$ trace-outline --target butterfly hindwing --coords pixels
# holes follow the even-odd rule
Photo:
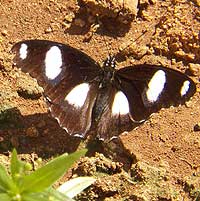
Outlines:
[[[136,65],[132,67],[126,67],[117,71],[116,75],[120,81],[120,86],[122,90],[126,95],[130,105],[130,113],[133,120],[138,121],[143,121],[147,119],[151,114],[156,112],[164,107],[176,106],[184,103],[195,93],[196,89],[195,83],[187,76],[180,72],[166,67],[144,64],[142,65]]]
[[[86,133],[90,129],[92,116],[92,109],[93,109],[97,94],[98,89],[98,85],[94,83],[93,84],[85,83],[81,83],[73,88],[63,99],[62,101],[51,104],[50,102],[49,106],[53,117],[57,119],[59,123],[69,134],[74,135],[81,137],[85,137]]]
[[[117,88],[111,85],[104,90],[99,90],[98,98],[97,99],[96,106],[95,110],[98,110],[100,114],[94,116],[99,116],[97,123],[97,128],[98,138],[103,140],[110,139],[117,136],[124,131],[128,131],[132,129],[138,125],[138,124],[133,122],[130,117],[129,111],[130,106],[127,98],[125,94]]]
[[[78,50],[69,46],[59,43],[43,40],[31,40],[27,41],[23,41],[18,43],[13,46],[12,51],[16,53],[14,60],[17,66],[21,68],[23,72],[29,73],[33,78],[37,79],[38,83],[44,90],[44,95],[47,100],[53,116],[58,119],[61,125],[66,128],[70,134],[76,134],[84,136],[90,127],[91,123],[91,116],[92,110],[97,94],[97,84],[94,80],[101,74],[101,68],[90,57]]]

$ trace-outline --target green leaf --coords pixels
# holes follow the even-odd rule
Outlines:
[[[53,189],[49,190],[48,188],[48,190],[38,193],[27,194],[23,195],[22,200],[23,201],[73,201],[73,199],[69,198],[65,195]]]
[[[12,153],[11,160],[11,164],[10,166],[12,179],[18,184],[20,180],[23,176],[27,174],[27,170],[31,170],[32,168],[32,167],[29,163],[25,163],[25,162],[18,159],[17,156],[17,151],[14,149]]]
[[[28,194],[22,195],[22,201],[48,201],[48,198],[43,195],[45,194],[41,193],[35,193],[33,194]]]
[[[97,180],[93,179],[95,178],[89,177],[77,177],[79,178],[75,178],[68,181],[61,185],[57,190],[63,193],[69,197],[72,198],[74,197],[88,187]]]
[[[21,192],[39,192],[44,190],[49,187],[65,173],[72,165],[75,161],[85,154],[87,150],[82,150],[77,152],[76,152],[69,155],[65,154],[62,155],[54,159],[48,163],[44,166],[38,169],[29,175],[24,176],[20,187]]]
[[[6,193],[7,190],[3,187],[2,187],[0,183],[0,193]]]
[[[73,199],[58,191],[52,188],[51,188],[49,192],[51,196],[52,198],[53,196],[56,200],[61,201],[73,201]]]
[[[4,167],[0,164],[0,187],[1,191],[3,190],[7,191],[11,190],[12,192],[16,192],[17,189],[16,186],[9,175],[7,173]]]
[[[11,201],[12,200],[8,194],[6,193],[0,193],[0,200],[3,201]]]
[[[20,166],[21,166],[20,162],[17,157],[17,153],[16,149],[13,149],[11,159],[10,169],[11,171],[11,175],[14,181],[16,177],[16,175],[20,173]]]

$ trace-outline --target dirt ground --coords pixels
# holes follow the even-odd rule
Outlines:
[[[76,175],[90,175],[97,178],[97,182],[80,195],[76,200],[137,200],[141,201],[156,200],[200,200],[200,96],[199,92],[200,62],[200,4],[199,0],[188,1],[184,0],[163,1],[153,0],[140,0],[138,7],[138,12],[132,8],[132,4],[124,5],[124,9],[117,11],[117,16],[114,3],[99,10],[98,5],[89,5],[90,1],[56,0],[0,0],[0,137],[0,163],[8,165],[11,150],[15,146],[23,159],[34,162],[39,157],[48,160],[53,157],[64,152],[71,152],[88,146],[88,156],[81,159],[76,166],[66,176],[62,181]],[[100,63],[104,61],[109,53],[117,55],[118,68],[128,65],[147,63],[154,64],[161,64],[188,74],[197,84],[197,92],[189,102],[185,105],[173,108],[163,109],[154,115],[142,125],[130,132],[122,134],[119,139],[105,144],[96,140],[87,139],[83,140],[71,138],[58,124],[51,116],[41,95],[41,89],[33,79],[13,67],[12,60],[13,56],[10,52],[12,45],[17,42],[26,39],[47,39],[68,44],[81,50]]]

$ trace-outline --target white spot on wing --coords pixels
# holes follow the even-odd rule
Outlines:
[[[56,46],[51,47],[48,51],[47,51],[45,59],[45,73],[47,77],[47,78],[52,80],[56,78],[61,72],[62,68],[61,70],[62,62],[62,57],[61,50]]]
[[[84,138],[84,135],[83,134],[79,134],[77,133],[73,135],[74,137],[83,138]]]
[[[158,70],[153,76],[148,84],[148,88],[146,92],[147,97],[148,101],[153,102],[157,101],[158,98],[162,91],[163,91],[165,83],[166,83],[166,76],[164,71],[162,70]]]
[[[85,100],[86,100],[89,89],[90,88],[88,83],[84,83],[80,84],[73,88],[65,98],[66,101],[68,101],[68,103],[75,106],[76,107],[82,107],[84,104]]]
[[[58,117],[54,117],[57,121],[60,125],[60,121]]]
[[[27,56],[27,50],[28,46],[24,43],[22,43],[20,48],[19,53],[21,55],[19,55],[22,60],[24,60]]]
[[[68,133],[69,133],[68,129],[65,127],[61,127]]]
[[[182,85],[180,92],[181,96],[182,96],[186,95],[188,91],[190,86],[190,82],[187,80],[183,83],[183,87]]]
[[[127,99],[124,93],[120,91],[119,91],[115,94],[114,101],[112,107],[112,114],[117,115],[121,114],[122,115],[128,114],[129,112],[129,104]]]

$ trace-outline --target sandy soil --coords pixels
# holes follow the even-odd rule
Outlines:
[[[0,70],[0,163],[8,164],[10,152],[15,146],[24,159],[33,161],[40,157],[46,160],[58,154],[65,152],[71,152],[87,146],[89,150],[88,156],[80,160],[77,166],[70,171],[63,180],[70,178],[72,174],[83,175],[91,175],[97,177],[97,182],[77,198],[80,200],[200,200],[200,129],[196,126],[200,121],[200,97],[199,93],[200,59],[200,0],[187,1],[183,0],[169,1],[144,0],[140,1],[137,18],[133,18],[135,10],[127,5],[126,12],[121,11],[120,16],[116,16],[115,7],[106,7],[99,12],[93,12],[90,6],[87,10],[83,3],[70,0],[66,1],[60,0],[1,0],[0,5],[0,59],[1,63]],[[186,105],[162,110],[154,115],[142,125],[133,131],[121,135],[119,139],[106,144],[97,141],[73,139],[66,133],[50,115],[41,95],[41,89],[33,79],[13,67],[11,50],[12,44],[25,39],[47,39],[69,44],[83,51],[100,63],[104,61],[109,53],[116,55],[119,68],[124,66],[147,62],[151,64],[161,64],[188,73],[197,84],[197,92],[194,96]],[[128,47],[121,52],[124,47]]]

